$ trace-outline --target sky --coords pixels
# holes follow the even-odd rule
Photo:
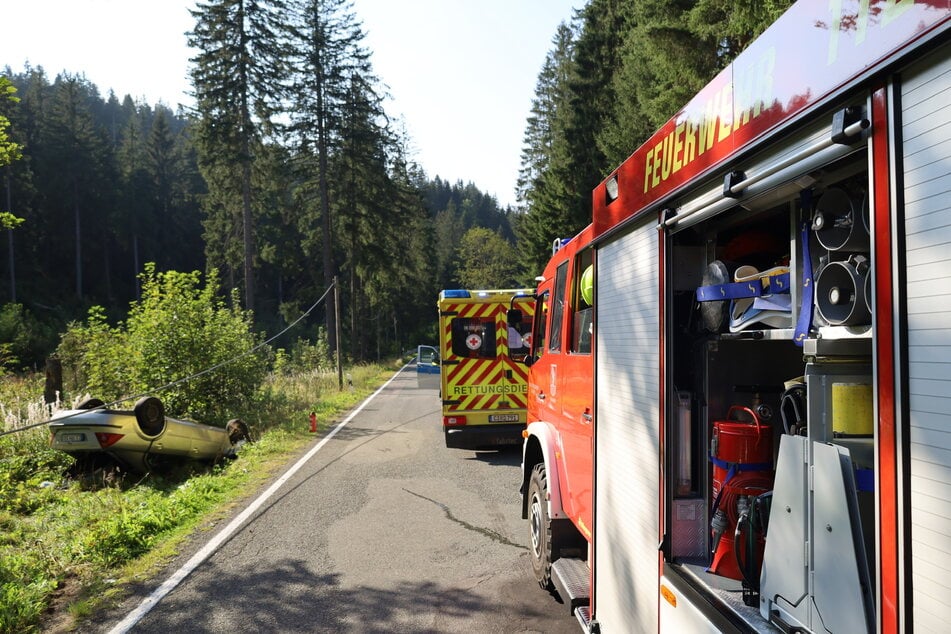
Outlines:
[[[560,22],[568,22],[586,0],[353,0],[353,7],[364,28],[366,48],[371,52],[374,69],[392,97],[385,107],[390,118],[403,119],[413,157],[430,178],[474,183],[481,191],[495,196],[502,206],[514,204],[522,141],[539,72]],[[153,105],[161,102],[175,110],[179,104],[189,104],[189,50],[185,33],[195,26],[189,12],[195,0],[0,0],[0,69],[9,66],[16,74],[27,65],[43,68],[51,82],[61,71],[84,75],[106,97],[112,89],[121,100],[126,94]]]

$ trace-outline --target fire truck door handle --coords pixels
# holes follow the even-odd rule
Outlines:
[[[546,399],[546,395],[542,392],[539,392],[537,395],[538,400],[542,400],[542,401]]]
[[[592,419],[592,414],[589,412],[583,412],[582,415],[583,422],[587,423],[591,423]]]

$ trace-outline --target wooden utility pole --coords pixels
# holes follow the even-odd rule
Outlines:
[[[341,346],[340,311],[339,312],[340,300],[338,279],[335,275],[333,279],[334,293],[335,327],[336,343],[336,362],[338,377],[338,389],[342,391],[343,385],[342,365],[341,356]]]

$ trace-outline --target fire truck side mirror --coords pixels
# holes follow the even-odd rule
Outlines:
[[[512,308],[507,311],[507,325],[517,327],[522,321],[523,316],[521,310]]]

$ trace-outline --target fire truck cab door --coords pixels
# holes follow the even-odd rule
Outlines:
[[[556,414],[561,414],[558,404],[557,383],[558,379],[556,357],[561,356],[550,350],[548,338],[551,333],[550,312],[552,297],[550,284],[539,289],[532,336],[531,370],[536,379],[528,384],[528,421],[551,421]]]
[[[567,279],[567,261],[557,268],[554,284],[546,283],[539,287],[539,302],[536,307],[535,323],[537,332],[533,333],[533,363],[532,372],[536,378],[535,385],[529,385],[529,398],[530,420],[560,421],[562,417],[561,391],[563,383],[562,350],[564,335],[565,290]]]
[[[440,380],[440,359],[438,350],[433,346],[419,345],[417,351],[416,363],[417,381],[419,389],[438,389]]]

